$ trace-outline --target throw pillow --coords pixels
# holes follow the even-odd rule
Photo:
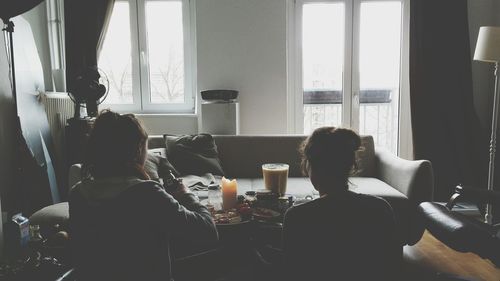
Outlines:
[[[180,136],[164,135],[164,137],[166,144],[168,158],[182,176],[187,175],[196,175],[200,176],[207,173],[211,173],[215,175],[224,175],[224,174],[218,155],[217,147],[213,138],[210,134],[199,134],[195,135],[182,135]]]
[[[152,180],[159,181],[160,178],[164,178],[171,170],[176,177],[180,175],[173,165],[169,162],[165,156],[164,149],[150,149],[147,156],[144,167],[145,172],[147,173]]]

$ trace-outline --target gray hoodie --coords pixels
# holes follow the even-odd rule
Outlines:
[[[179,241],[189,241],[193,245],[207,245],[217,240],[217,232],[209,211],[200,203],[196,196],[190,193],[182,195],[178,202],[156,182],[141,180],[135,177],[125,177],[82,181],[74,186],[70,194],[69,206],[70,212],[70,230],[73,258],[80,280],[172,280],[171,259],[173,247],[181,248],[185,245],[173,245]]]

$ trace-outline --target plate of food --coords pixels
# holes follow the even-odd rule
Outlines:
[[[218,225],[233,225],[247,223],[250,219],[252,214],[252,210],[247,203],[240,203],[235,208],[227,210],[215,210],[212,205],[208,207],[211,213],[215,223]],[[202,200],[202,204],[204,203]]]
[[[230,210],[228,211],[219,211],[212,213],[212,217],[213,217],[216,224],[222,224],[226,225],[231,224],[237,224],[242,222],[242,219],[240,215],[236,211]]]
[[[268,220],[277,218],[281,216],[282,215],[278,212],[270,209],[259,207],[255,208],[253,208],[253,216],[258,219],[263,219]]]

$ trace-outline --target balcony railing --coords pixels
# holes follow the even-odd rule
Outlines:
[[[360,92],[360,110],[359,114],[360,128],[359,132],[363,135],[372,135],[376,145],[385,147],[391,151],[397,154],[398,134],[398,119],[399,109],[398,95],[393,95],[394,91],[389,89],[378,89],[374,90],[364,90]],[[304,133],[308,134],[318,127],[327,126],[340,126],[342,123],[342,92],[335,90],[327,90],[323,91],[304,91]]]

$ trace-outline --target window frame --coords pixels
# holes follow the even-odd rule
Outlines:
[[[194,0],[118,0],[115,2],[128,2],[129,6],[131,45],[132,75],[132,92],[133,104],[118,104],[106,103],[105,106],[119,112],[131,112],[143,114],[195,114],[196,84],[196,71],[195,21],[195,11]],[[149,56],[147,36],[146,17],[146,1],[173,1],[182,3],[183,36],[184,76],[184,103],[151,103],[151,97],[149,74]]]
[[[409,0],[289,0],[287,4],[287,92],[288,99],[287,104],[287,129],[288,133],[300,134],[304,133],[303,75],[302,56],[302,9],[304,4],[315,3],[343,3],[345,8],[343,84],[342,119],[342,126],[359,131],[360,119],[359,56],[360,17],[361,3],[372,2],[401,2],[401,32],[399,94],[398,147],[398,154],[408,158],[412,158],[409,100],[409,83],[408,79],[409,71],[408,53],[409,41]]]
[[[66,67],[65,52],[65,43],[64,36],[65,32],[64,27],[64,0],[48,0],[46,2],[47,24],[48,38],[51,63],[51,75],[53,80],[52,91],[66,92],[66,82],[65,71]],[[45,87],[51,88],[50,84]]]

